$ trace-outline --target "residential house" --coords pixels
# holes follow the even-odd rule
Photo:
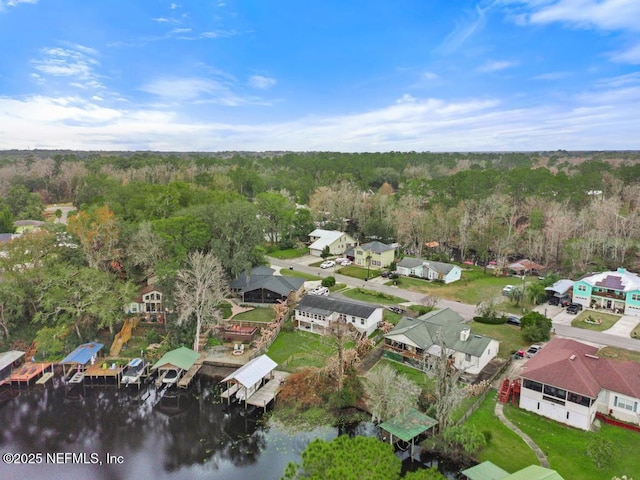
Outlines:
[[[139,290],[136,299],[125,308],[125,313],[132,315],[144,315],[159,321],[164,321],[165,310],[163,306],[163,292],[157,287],[153,285],[147,285]]]
[[[575,282],[573,286],[572,301],[581,305],[586,308],[603,309],[614,313],[640,316],[640,278],[637,274],[628,272],[623,268],[618,268],[616,272],[610,271],[588,275]]]
[[[324,335],[328,332],[334,322],[340,321],[351,325],[360,332],[368,336],[374,332],[383,319],[383,308],[375,305],[323,296],[311,295],[305,295],[295,308],[294,319],[297,327],[301,330]]]
[[[353,247],[357,242],[349,235],[343,232],[330,230],[316,229],[308,235],[311,243],[309,246],[310,254],[314,256],[320,256],[327,246],[331,255],[342,255],[348,247]]]
[[[464,470],[461,473],[469,480],[564,480],[562,476],[555,471],[538,465],[531,465],[512,474],[510,474],[490,461],[486,461]]]
[[[520,276],[529,275],[538,275],[543,269],[544,271],[544,266],[536,263],[528,259],[522,259],[510,264],[506,267],[512,274]]]
[[[398,324],[385,336],[384,357],[400,362],[421,370],[425,368],[426,358],[430,355],[440,356],[442,343],[447,351],[447,355],[452,359],[456,368],[472,375],[480,373],[489,362],[497,356],[499,349],[499,342],[489,337],[471,334],[470,328],[459,314],[449,308],[435,310],[416,318],[402,317]]]
[[[275,270],[265,266],[261,265],[253,268],[248,272],[244,272],[229,284],[232,292],[240,296],[242,303],[263,304],[274,304],[281,300],[285,301],[290,300],[294,301],[303,293],[304,281],[302,278],[274,275]]]
[[[378,241],[373,241],[368,243],[357,246],[354,249],[354,263],[359,266],[376,269],[380,269],[388,267],[395,261],[395,247]]]
[[[598,348],[573,340],[556,337],[527,362],[521,374],[522,382],[519,404],[521,408],[583,430],[589,430],[597,412],[609,415],[619,420],[640,425],[640,364],[629,361],[618,361],[597,356]]]
[[[431,280],[439,280],[447,284],[460,280],[462,271],[460,267],[452,264],[426,260],[410,257],[405,257],[396,265],[396,271],[399,275],[414,276]]]

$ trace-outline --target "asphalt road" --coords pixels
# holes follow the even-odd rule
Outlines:
[[[282,268],[294,267],[293,269],[307,274],[317,276],[319,280],[328,276],[334,276],[337,283],[343,283],[351,287],[362,287],[372,290],[396,296],[404,299],[408,302],[423,304],[427,298],[422,294],[406,290],[393,286],[384,285],[375,280],[366,282],[361,280],[335,273],[334,268],[324,269],[313,267],[291,260],[283,260],[269,257],[270,264]],[[607,345],[629,350],[640,351],[640,340],[634,339],[627,336],[617,335],[572,327],[566,324],[566,320],[562,317],[564,310],[560,310],[562,313],[557,314],[558,322],[552,317],[553,327],[556,335],[603,346]],[[441,308],[450,308],[458,313],[466,320],[471,320],[475,313],[475,306],[455,301],[440,299],[437,306]],[[555,310],[549,307],[550,313]]]

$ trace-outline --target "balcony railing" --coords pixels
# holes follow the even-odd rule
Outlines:
[[[598,291],[594,290],[593,292],[592,290],[592,296],[602,297],[607,298],[624,301],[626,300],[626,298],[624,294],[619,294],[608,292]]]
[[[384,348],[398,353],[406,357],[419,360],[423,360],[423,354],[421,353],[412,352],[403,348],[398,347],[385,343]]]

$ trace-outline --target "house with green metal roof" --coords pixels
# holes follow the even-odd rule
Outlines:
[[[423,370],[427,364],[426,359],[430,356],[440,356],[443,346],[446,350],[448,357],[452,359],[456,368],[466,373],[473,375],[480,373],[489,362],[497,356],[499,349],[499,342],[492,338],[480,335],[471,334],[470,327],[460,315],[449,308],[435,310],[416,318],[403,317],[393,329],[385,335],[384,357]]]
[[[166,353],[151,367],[151,371],[160,370],[177,369],[186,371],[194,364],[199,357],[198,353],[186,347],[183,346]]]
[[[529,466],[512,474],[510,474],[490,461],[486,461],[460,472],[469,480],[564,480],[562,476],[555,471],[547,468],[536,465]]]

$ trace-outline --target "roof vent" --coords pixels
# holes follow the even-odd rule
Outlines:
[[[575,353],[574,355],[573,353],[569,358],[570,360],[574,360],[576,357]]]
[[[599,357],[595,355],[589,354],[585,354],[585,358],[586,357],[594,359],[599,359]]]

